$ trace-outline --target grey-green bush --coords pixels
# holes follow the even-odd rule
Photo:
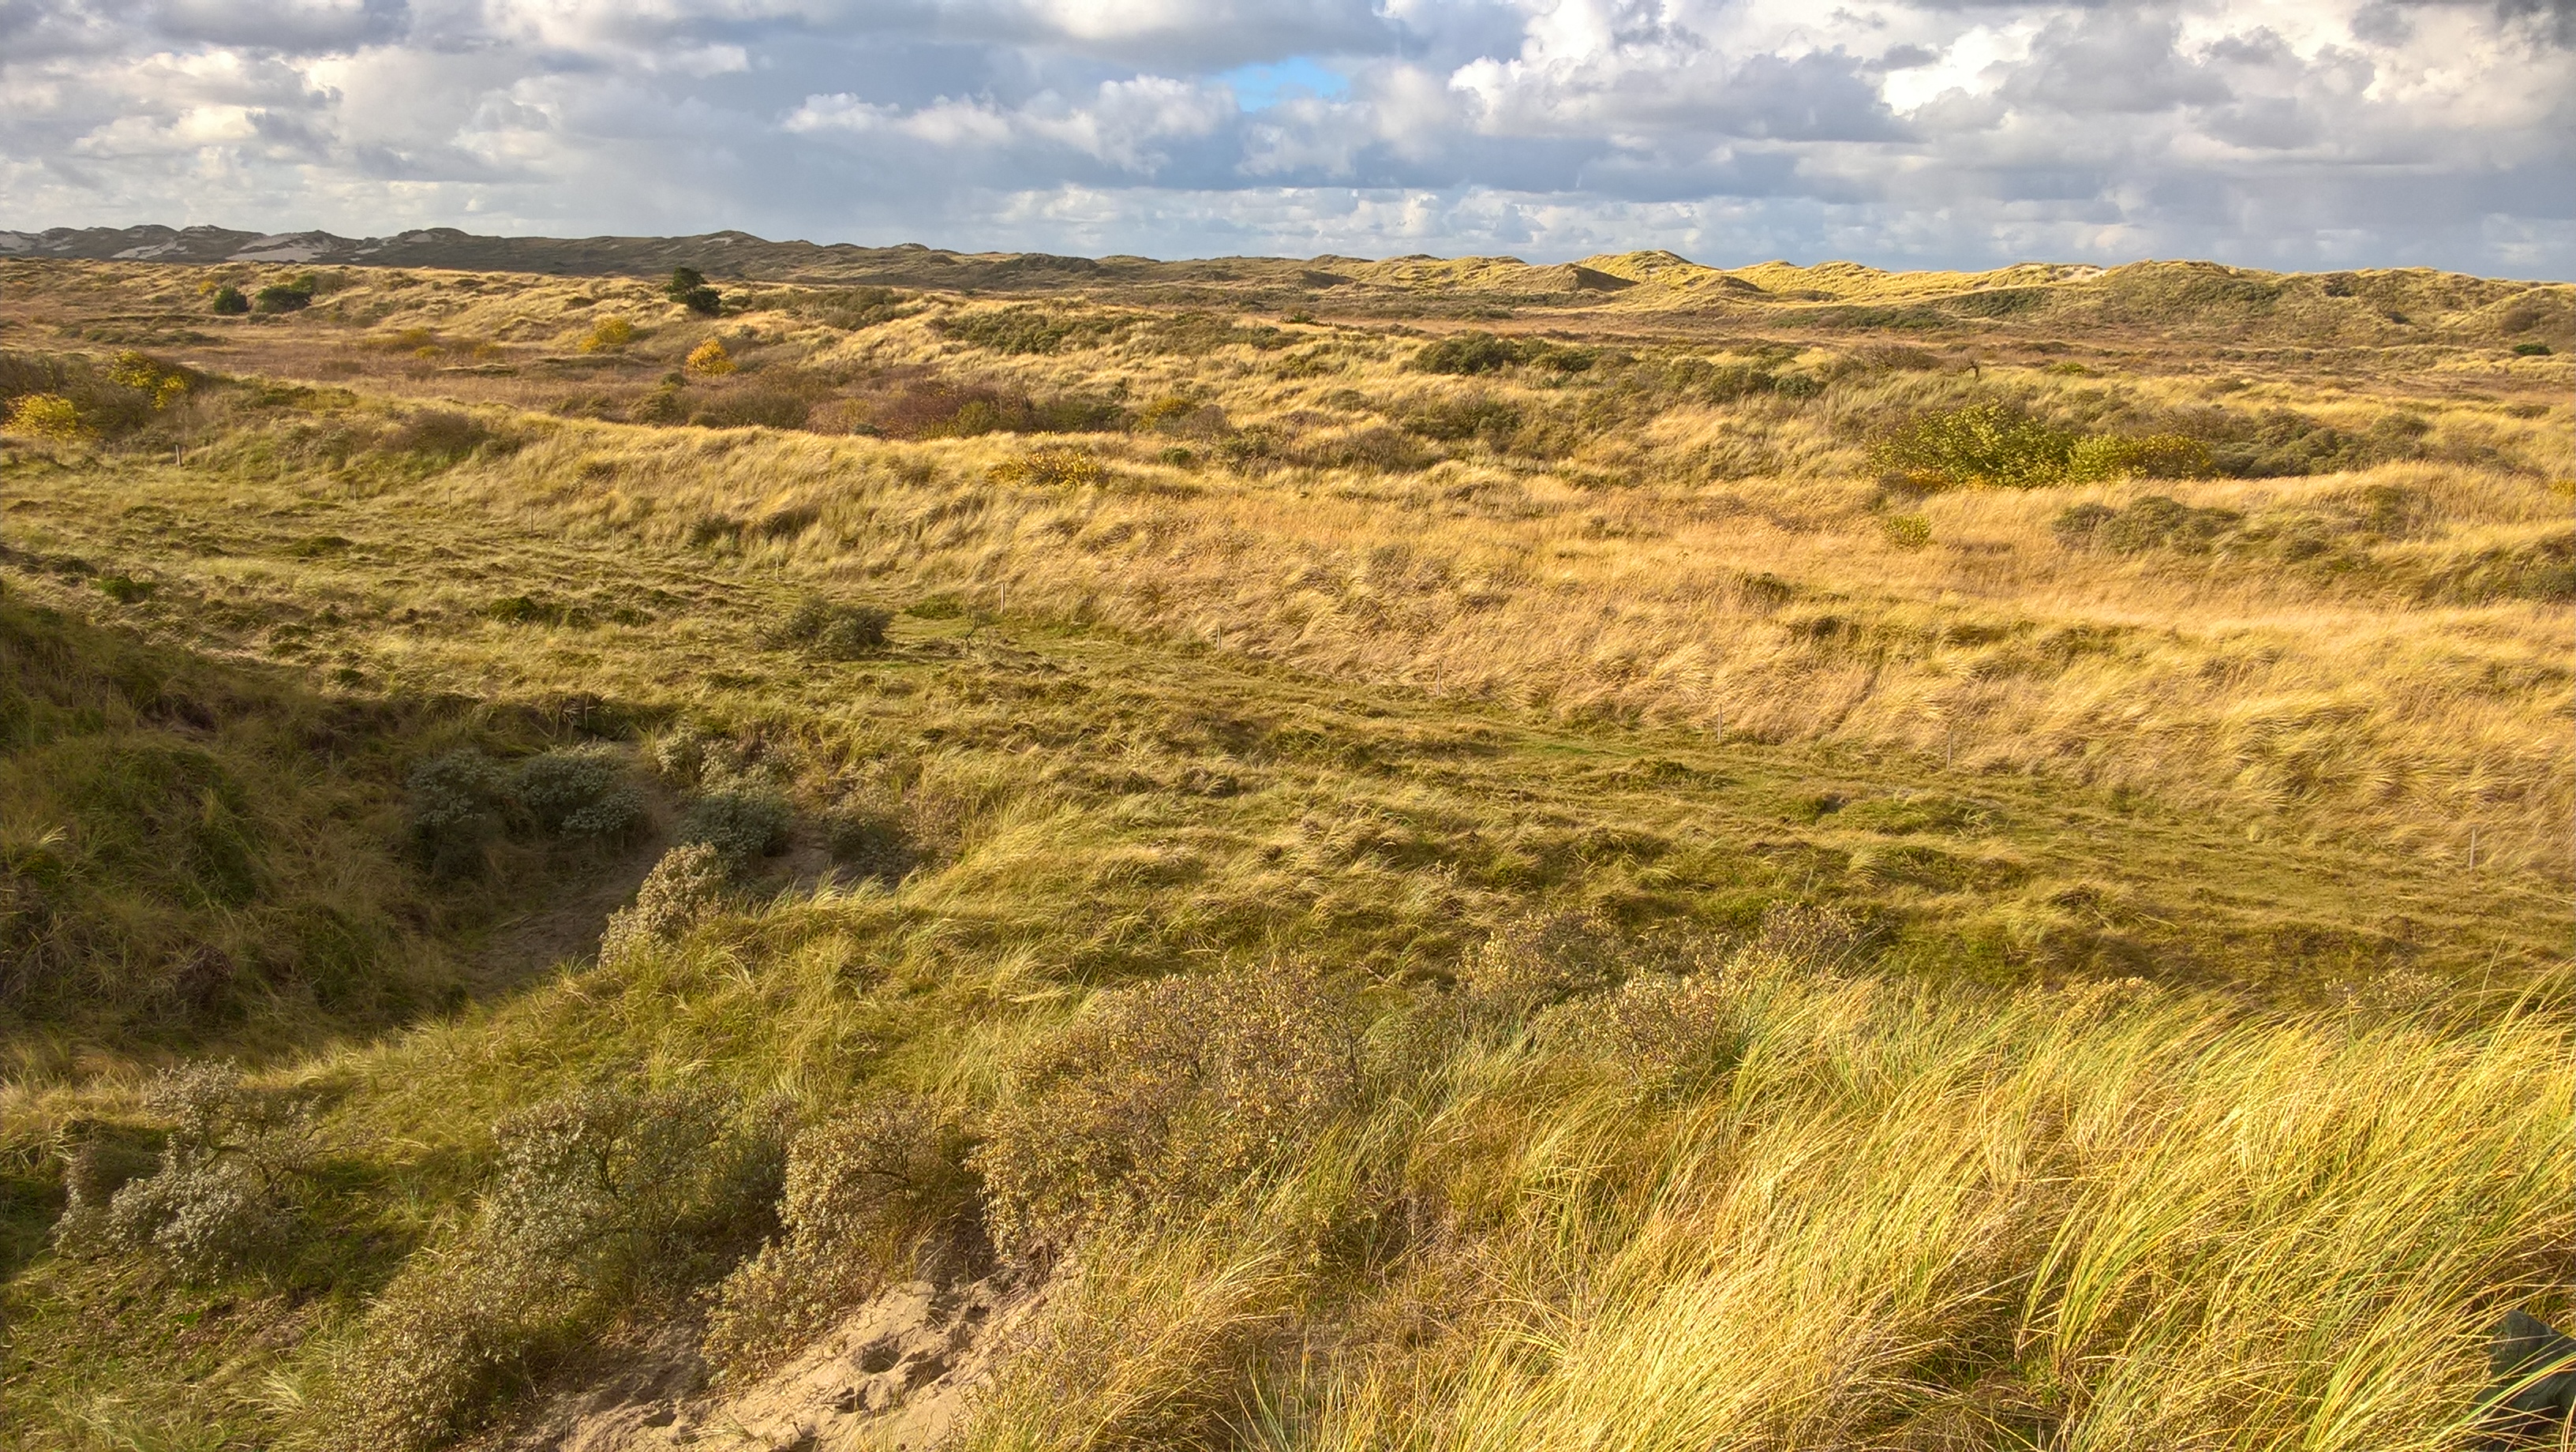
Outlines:
[[[499,1128],[499,1165],[470,1228],[418,1253],[375,1302],[329,1391],[343,1446],[372,1452],[425,1448],[447,1440],[485,1419],[510,1388],[639,1301],[680,1295],[717,1277],[773,1227],[783,1157],[775,1124],[714,1090],[591,1088],[563,1096],[516,1114]]]
[[[892,1280],[925,1270],[968,1276],[980,1270],[985,1251],[980,1220],[980,1182],[966,1162],[973,1141],[930,1100],[897,1094],[870,1102],[800,1133],[789,1152],[781,1216],[785,1231],[726,1279],[705,1339],[705,1359],[737,1377],[757,1372],[826,1329],[839,1315]]]
[[[71,1253],[149,1252],[162,1259],[185,1280],[211,1281],[262,1269],[290,1249],[303,1226],[302,1181],[314,1153],[308,1119],[301,1111],[246,1086],[237,1067],[227,1062],[202,1062],[163,1072],[147,1099],[151,1110],[172,1120],[153,1173],[128,1179],[110,1192],[98,1148],[83,1146],[66,1178],[67,1207],[56,1228],[57,1243]]]
[[[739,871],[758,858],[773,854],[784,846],[791,818],[786,804],[776,796],[762,791],[735,789],[709,793],[688,806],[676,830],[682,844],[704,844],[714,849],[728,871]]]
[[[407,804],[416,845],[432,872],[445,876],[460,875],[481,867],[483,847],[505,829],[511,784],[506,770],[478,749],[464,748],[438,756],[414,768],[406,780]]]
[[[764,642],[777,648],[798,648],[824,659],[854,659],[883,649],[893,613],[881,608],[851,605],[811,596],[798,604],[786,618],[764,634]]]
[[[642,795],[624,781],[625,765],[615,750],[602,744],[551,750],[521,762],[516,773],[516,796],[542,830],[570,837],[606,839],[624,836],[640,822],[645,811]]]
[[[1015,1065],[1012,1096],[993,1114],[988,1139],[971,1161],[985,1179],[996,1242],[1017,1255],[1042,1258],[1105,1225],[1204,1211],[1319,1134],[1354,1101],[1359,1081],[1360,1038],[1356,1012],[1347,994],[1311,972],[1274,967],[1207,977],[1177,977],[1108,993]]]
[[[602,937],[602,961],[611,961],[645,947],[674,942],[722,906],[728,873],[721,854],[710,844],[692,842],[667,851],[641,885],[635,905],[612,914]]]

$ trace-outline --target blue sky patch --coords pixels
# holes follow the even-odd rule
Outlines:
[[[1242,109],[1248,112],[1268,109],[1284,99],[1308,98],[1339,99],[1349,94],[1348,77],[1302,55],[1273,64],[1246,65],[1221,73],[1214,78],[1232,88]]]

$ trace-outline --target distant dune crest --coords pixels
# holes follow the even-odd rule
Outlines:
[[[1845,261],[1712,267],[1661,249],[1597,255],[1569,263],[1532,264],[1516,257],[1243,257],[1166,261],[1131,256],[1073,257],[1041,253],[963,253],[913,244],[885,247],[768,240],[735,230],[680,237],[502,238],[437,227],[357,240],[322,231],[256,233],[212,227],[142,227],[0,231],[0,257],[210,264],[377,266],[564,276],[655,276],[686,265],[719,279],[919,288],[1031,296],[1070,292],[1150,306],[1324,309],[1347,315],[1506,318],[1531,310],[1756,317],[1799,326],[1907,332],[2147,327],[2165,334],[2376,346],[2435,340],[2492,342],[2562,333],[2576,321],[2576,285],[2489,279],[2419,268],[2281,274],[2202,261],[2145,261],[2113,267],[2033,261],[1986,271],[1890,271]]]

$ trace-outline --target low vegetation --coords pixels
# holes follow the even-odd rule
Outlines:
[[[724,1447],[732,1397],[783,1399],[812,1446],[851,1445],[941,1397],[948,1448],[2298,1447],[2463,1452],[2490,1436],[2490,1333],[2508,1310],[2576,1318],[2576,984],[2568,960],[2566,607],[2576,596],[2564,290],[2397,273],[2284,279],[2185,265],[1960,279],[1761,266],[1721,273],[1647,255],[1545,271],[1407,259],[1234,285],[1036,258],[996,297],[894,285],[7,262],[0,281],[0,1424],[28,1448],[419,1449],[661,1435]],[[957,1314],[935,1358],[856,1337],[909,1295]]]

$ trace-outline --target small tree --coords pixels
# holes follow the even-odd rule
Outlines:
[[[721,311],[722,295],[707,285],[703,274],[694,268],[680,267],[674,269],[665,294],[671,299],[702,315],[713,316]]]

